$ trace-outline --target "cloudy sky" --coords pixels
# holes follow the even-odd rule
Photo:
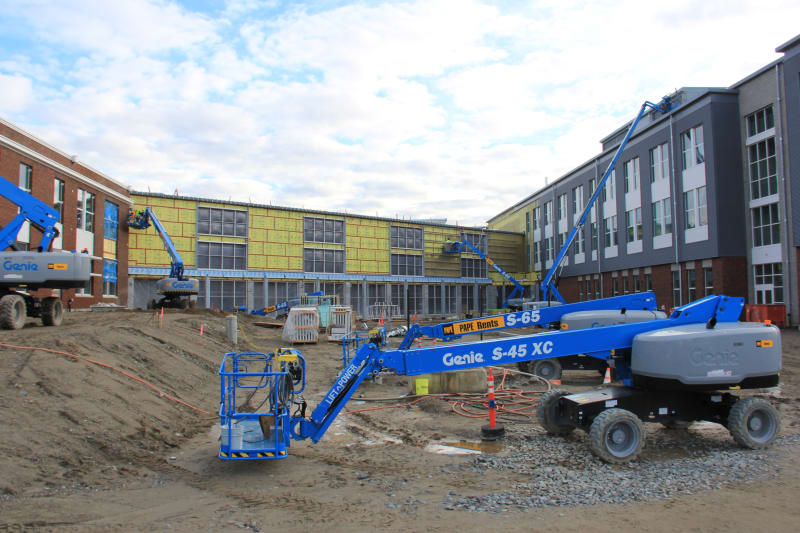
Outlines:
[[[774,49],[800,32],[800,4],[797,0],[748,2],[704,0],[574,2],[570,0],[520,1],[427,0],[415,1],[137,0],[2,0],[0,23],[0,116],[135,189],[289,206],[414,218],[446,217],[452,223],[477,225],[598,153],[600,139],[633,117],[644,99],[656,100],[680,86],[728,86],[778,57]]]

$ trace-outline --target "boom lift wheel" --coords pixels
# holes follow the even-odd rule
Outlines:
[[[562,367],[560,363],[557,359],[541,359],[533,362],[532,373],[547,380],[560,380],[562,376]]]
[[[25,324],[27,316],[27,307],[24,298],[17,294],[8,294],[0,298],[0,328],[5,329],[21,329]]]
[[[728,428],[735,441],[742,447],[750,449],[758,449],[767,447],[772,443],[779,433],[781,427],[779,414],[776,408],[766,400],[759,398],[743,398],[736,401],[731,410],[728,417]]]
[[[644,423],[634,414],[624,409],[613,408],[604,411],[597,416],[592,423],[589,431],[590,445],[591,450],[599,457],[606,462],[617,464],[625,463],[635,459],[644,447],[645,433]]]
[[[63,303],[56,297],[49,297],[42,300],[41,319],[44,326],[56,326],[60,325],[63,319]]]
[[[536,415],[539,423],[549,434],[568,434],[574,430],[573,425],[564,425],[556,423],[556,410],[561,397],[569,395],[569,392],[561,389],[552,389],[541,396]]]

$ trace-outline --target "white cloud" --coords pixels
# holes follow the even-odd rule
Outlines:
[[[477,1],[359,2],[328,9],[292,3],[286,9],[271,1],[228,0],[217,14],[196,12],[168,0],[120,0],[101,7],[87,0],[67,2],[9,0],[4,7],[7,21],[27,27],[29,48],[0,46],[1,115],[137,189],[285,205],[413,218],[445,217],[463,224],[483,224],[487,219],[575,167],[600,152],[599,139],[630,120],[644,99],[654,100],[680,86],[729,85],[775,58],[774,47],[794,35],[800,8],[787,1],[755,6],[743,3],[678,0],[667,4],[633,2],[592,4],[564,0],[490,6]],[[20,36],[0,21],[3,34]]]

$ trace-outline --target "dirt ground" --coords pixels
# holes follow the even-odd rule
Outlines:
[[[541,508],[497,514],[447,510],[442,503],[449,491],[478,496],[514,481],[515,473],[490,469],[480,474],[468,469],[450,468],[471,460],[467,457],[435,454],[422,450],[429,442],[479,438],[481,421],[458,416],[445,407],[399,408],[340,416],[320,443],[294,442],[287,460],[224,462],[217,458],[219,391],[218,369],[222,354],[233,349],[225,337],[225,316],[205,311],[166,312],[162,328],[152,312],[119,311],[106,313],[70,312],[60,328],[46,328],[31,319],[22,331],[0,331],[0,411],[4,427],[0,439],[0,531],[307,531],[323,528],[327,533],[371,531],[615,531],[639,529],[653,531],[798,531],[800,466],[796,453],[776,457],[780,474],[770,479],[646,503]],[[784,434],[800,432],[800,333],[784,329],[782,386],[774,398],[781,411]],[[313,409],[341,368],[341,346],[323,342],[299,347],[308,360],[309,388],[304,396]],[[364,398],[400,396],[408,391],[408,378],[393,376],[358,390]],[[251,344],[271,350],[281,345],[278,331],[255,326],[251,317],[239,318],[244,332]],[[563,389],[579,391],[600,385],[597,373],[568,372]],[[79,355],[83,360],[30,348],[36,347]],[[537,391],[536,382],[519,377],[519,385]],[[372,406],[363,400],[352,401],[349,410]],[[659,450],[646,450],[641,460],[654,460]],[[413,500],[413,514],[407,506],[388,504]],[[240,334],[240,349],[252,349]]]

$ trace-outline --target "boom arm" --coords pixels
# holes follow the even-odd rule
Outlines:
[[[171,259],[171,269],[169,277],[184,281],[184,264],[182,259],[165,229],[152,209],[148,206],[142,211],[138,213],[130,212],[127,222],[128,226],[135,229],[147,229],[152,223],[161,238],[164,245]]]
[[[466,246],[473,252],[483,259],[486,263],[492,267],[508,281],[514,285],[514,289],[512,291],[503,303],[503,307],[507,307],[510,300],[524,293],[524,287],[512,276],[468,241],[453,241],[446,243],[444,253],[461,253]]]
[[[60,218],[59,212],[4,178],[0,177],[0,194],[19,207],[19,212],[11,222],[0,230],[0,251],[14,246],[20,229],[26,220],[43,233],[42,238],[37,248],[41,252],[49,249],[53,240],[58,234],[55,224],[59,222]]]
[[[674,108],[671,98],[666,96],[657,104],[647,101],[643,103],[638,114],[632,123],[604,174],[586,205],[580,217],[573,227],[554,260],[553,264],[541,284],[542,300],[547,301],[553,296],[561,302],[565,303],[564,299],[557,289],[557,281],[563,260],[570,246],[578,233],[583,227],[592,207],[595,203],[622,153],[638,124],[649,108],[663,114]]]
[[[569,331],[548,332],[532,335],[410,350],[380,351],[375,344],[366,344],[360,348],[351,362],[342,372],[309,419],[302,417],[292,417],[292,438],[300,439],[311,438],[315,443],[319,440],[364,379],[385,369],[393,370],[399,375],[413,375],[513,363],[578,354],[593,355],[597,357],[610,357],[617,351],[631,348],[635,336],[640,333],[681,325],[706,322],[711,327],[717,322],[737,322],[744,304],[744,299],[721,296],[709,296],[675,310],[669,318],[665,319]],[[618,365],[618,374],[626,385],[632,385],[632,374]]]
[[[577,311],[608,310],[656,310],[656,298],[654,292],[643,292],[597,300],[593,300],[515,312],[505,314],[483,317],[477,319],[449,322],[428,326],[412,325],[398,348],[402,350],[411,348],[414,340],[419,337],[424,336],[450,341],[457,339],[464,335],[474,334],[503,329],[516,328],[540,325],[546,327],[561,320],[562,315]]]

